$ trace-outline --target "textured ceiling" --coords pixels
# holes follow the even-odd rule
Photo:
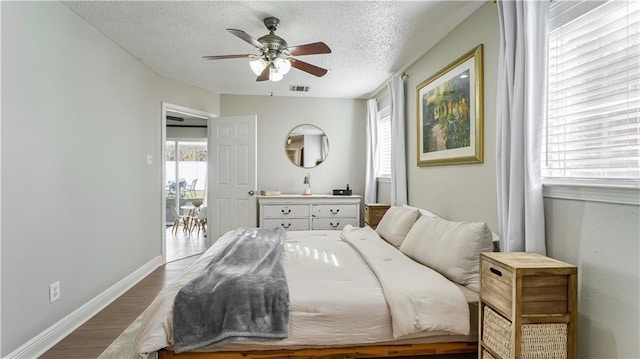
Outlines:
[[[471,1],[214,1],[185,2],[179,1],[73,1],[64,3],[85,20],[158,74],[222,94],[355,98],[366,98],[392,76],[410,65],[482,4],[483,0]],[[280,82],[257,82],[248,65],[249,59],[203,60],[203,55],[218,55],[258,53],[257,49],[226,31],[227,28],[241,29],[257,38],[268,33],[261,19],[273,15],[282,21],[276,33],[292,46],[321,41],[325,42],[332,50],[332,54],[301,56],[301,60],[331,70],[322,79],[294,69]],[[310,86],[309,93],[298,93],[289,91],[290,85]]]

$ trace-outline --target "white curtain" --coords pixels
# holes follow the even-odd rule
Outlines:
[[[402,77],[399,75],[394,75],[389,82],[388,86],[390,97],[391,144],[391,174],[390,205],[397,206],[407,204],[407,188],[406,171],[405,148],[405,107],[404,84]]]
[[[545,110],[547,43],[547,29],[549,1],[505,1],[499,0],[497,4],[500,24],[500,39],[497,100],[497,176],[498,210],[501,250],[506,252],[523,251],[546,254],[544,213],[540,169],[540,152],[542,129]]]
[[[378,151],[378,137],[377,133],[378,119],[378,109],[376,99],[369,99],[367,102],[367,121],[366,134],[367,138],[366,145],[366,167],[365,190],[365,203],[377,203],[377,191],[376,168],[378,161],[379,152]]]

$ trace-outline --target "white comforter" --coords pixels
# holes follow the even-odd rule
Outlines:
[[[385,241],[381,240],[377,233],[369,227],[360,228],[346,227],[341,236],[346,241],[350,243],[361,255],[376,275],[384,291],[386,300],[390,309],[394,338],[399,338],[427,330],[432,331],[443,331],[467,335],[470,330],[468,305],[464,296],[457,287],[439,273],[414,261]]]
[[[348,228],[343,231],[327,231],[288,232],[285,244],[285,267],[290,293],[290,319],[289,338],[279,341],[229,343],[215,350],[232,350],[257,345],[265,349],[280,347],[344,345],[366,344],[391,341],[400,338],[456,334],[465,335],[469,334],[469,309],[463,294],[456,286],[437,273],[413,261],[380,238],[366,226],[362,229]],[[198,273],[219,249],[215,244],[175,281],[161,291],[145,312],[134,345],[133,358],[146,358],[148,354],[172,345],[172,313],[173,299],[180,288]],[[223,236],[231,236],[232,231]]]

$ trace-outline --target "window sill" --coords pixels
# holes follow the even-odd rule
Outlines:
[[[377,177],[376,179],[378,183],[391,183],[391,178],[389,177]]]
[[[640,206],[640,188],[636,187],[616,186],[605,186],[576,184],[554,183],[543,183],[543,196],[547,198],[556,198],[609,203],[624,204]]]

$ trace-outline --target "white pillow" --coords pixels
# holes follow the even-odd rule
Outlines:
[[[439,272],[450,280],[475,291],[479,291],[479,252],[493,252],[492,234],[486,223],[453,222],[437,217],[422,216],[413,226],[399,248],[403,253],[417,261]]]
[[[423,216],[436,217],[441,217],[426,209],[411,206],[404,204],[403,207],[409,209],[414,210],[418,210]],[[495,232],[491,232],[492,234],[492,238],[493,242],[499,242],[499,237]]]
[[[375,230],[378,234],[381,237],[394,246],[399,247],[402,243],[405,237],[421,214],[416,210],[412,210],[397,206],[391,206],[386,212],[380,221]]]
[[[421,215],[431,217],[439,217],[439,216],[425,209],[411,206],[404,204],[403,207],[404,208],[412,210],[419,211]]]

